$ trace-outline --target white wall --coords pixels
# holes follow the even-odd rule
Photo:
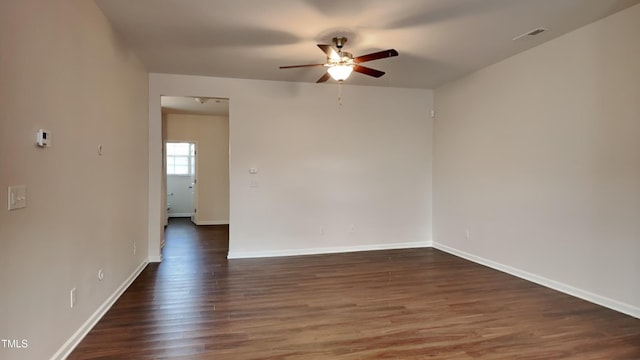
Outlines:
[[[197,225],[229,224],[229,118],[225,116],[211,116],[187,114],[166,114],[166,139],[172,141],[197,142],[197,162],[196,166],[197,184],[197,212],[195,216]]]
[[[436,117],[434,135],[434,241],[451,250],[506,266],[529,277],[628,313],[640,316],[640,101],[640,6],[636,6],[439,88],[435,91]]]
[[[426,246],[431,239],[431,121],[432,91],[422,90],[343,86],[344,106],[337,105],[338,86],[334,84],[310,84],[157,74],[150,74],[150,251],[156,251],[161,227],[160,201],[161,197],[161,126],[160,95],[221,97],[230,99],[230,257],[264,256],[407,246]],[[254,176],[248,172],[253,166],[259,170]]]
[[[52,356],[146,259],[147,226],[148,142],[147,108],[148,76],[136,57],[123,47],[94,2],[79,0],[22,0],[0,2],[0,205],[0,339],[27,339],[27,349],[7,349],[0,346],[0,359],[46,359]],[[27,208],[7,212],[7,185],[25,184],[27,188]],[[35,148],[35,132],[40,127],[51,130],[53,147],[45,149]],[[77,287],[77,307],[69,309],[69,290]],[[104,269],[105,277],[100,283],[97,278],[98,269]],[[105,148],[102,157],[96,153],[99,143]],[[137,255],[132,254],[133,241],[138,243]]]

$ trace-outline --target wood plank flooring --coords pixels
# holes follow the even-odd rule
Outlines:
[[[132,285],[68,358],[75,359],[411,359],[640,359],[640,320],[630,317],[432,249],[397,250],[265,259],[227,260],[228,230],[226,226],[194,227],[186,220],[172,219],[168,229],[163,263],[149,265]]]

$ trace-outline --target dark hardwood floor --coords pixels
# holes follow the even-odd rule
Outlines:
[[[162,264],[150,264],[71,355],[69,359],[466,359],[640,359],[640,320],[630,317],[432,249],[397,250],[265,259],[227,260],[228,230],[226,226],[195,227],[185,220],[172,219],[166,233],[167,240]]]

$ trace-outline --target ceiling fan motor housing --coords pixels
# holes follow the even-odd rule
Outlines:
[[[340,58],[338,59],[333,58],[329,57],[327,59],[327,64],[324,65],[326,66],[335,66],[344,65],[351,66],[356,64],[353,60],[353,56],[351,53],[347,52],[340,52],[339,54]]]

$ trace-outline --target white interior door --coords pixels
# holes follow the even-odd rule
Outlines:
[[[167,166],[167,205],[169,217],[190,217],[195,223],[195,187],[196,183],[195,160],[195,143],[185,142],[166,142],[167,156],[166,160]]]

